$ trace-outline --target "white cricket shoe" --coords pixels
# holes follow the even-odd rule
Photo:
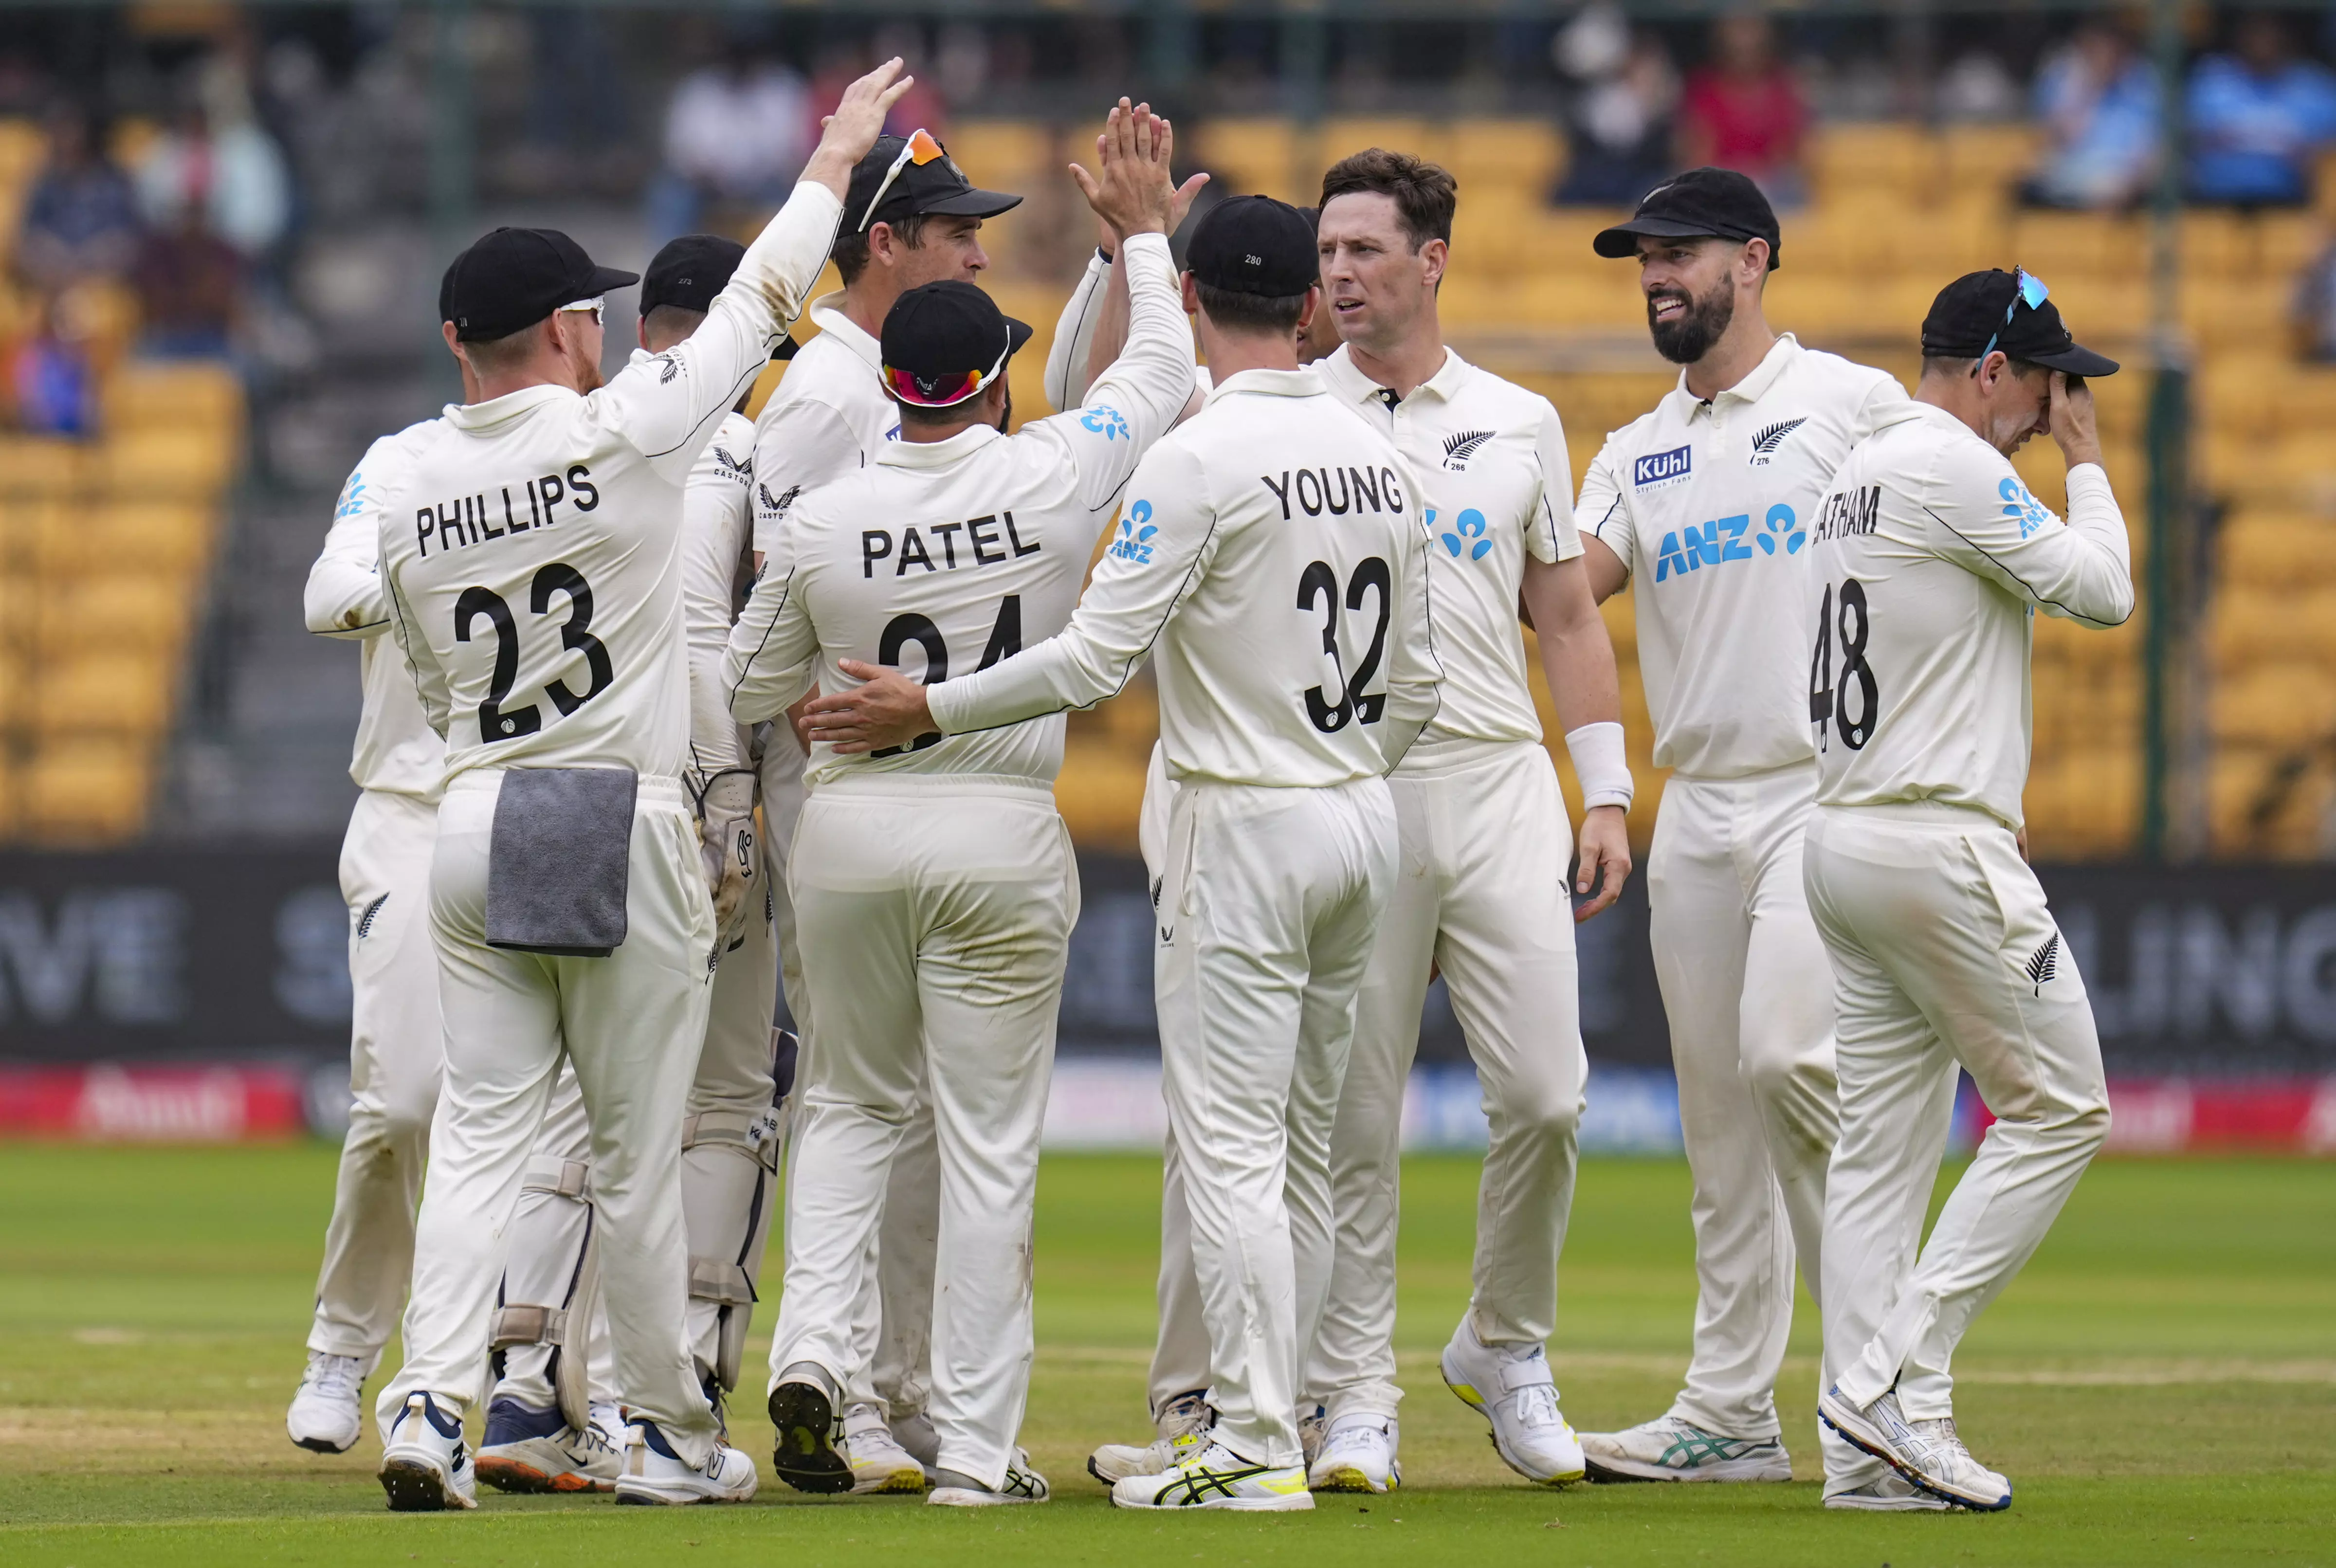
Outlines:
[[[2009,1480],[1980,1465],[1961,1441],[1952,1418],[1908,1420],[1893,1388],[1863,1408],[1851,1406],[1835,1387],[1828,1388],[1818,1403],[1821,1417],[1853,1446],[1885,1462],[1916,1487],[1974,1511],[2000,1511],[2010,1506],[2012,1492]]]
[[[1954,1511],[1960,1506],[1916,1487],[1893,1471],[1860,1486],[1829,1494],[1824,1497],[1824,1506],[1830,1509],[1883,1512],[1917,1511]]]
[[[1117,1507],[1147,1510],[1222,1509],[1238,1511],[1301,1511],[1315,1507],[1302,1466],[1279,1467],[1252,1464],[1212,1441],[1173,1469],[1161,1474],[1124,1477],[1112,1484],[1112,1504]]]
[[[895,1442],[930,1473],[939,1467],[939,1438],[929,1415],[921,1410],[890,1422],[890,1428]]]
[[[620,1453],[625,1444],[628,1425],[624,1417],[621,1406],[612,1401],[591,1401],[587,1408],[589,1424],[610,1450]]]
[[[1489,1421],[1493,1446],[1505,1465],[1537,1484],[1562,1486],[1582,1480],[1586,1465],[1581,1442],[1560,1411],[1558,1395],[1543,1346],[1488,1348],[1480,1341],[1465,1316],[1439,1361],[1442,1376],[1455,1395]]]
[[[534,1410],[513,1399],[504,1398],[491,1402],[482,1441],[474,1462],[478,1479],[505,1493],[528,1494],[607,1492],[614,1488],[621,1466],[619,1449],[608,1443],[596,1425],[581,1431],[570,1427],[560,1409]]]
[[[1789,1482],[1792,1478],[1790,1460],[1780,1437],[1746,1439],[1723,1437],[1669,1414],[1619,1432],[1579,1435],[1588,1478],[1601,1482]]]
[[[1396,1456],[1398,1439],[1397,1424],[1394,1418],[1375,1413],[1356,1413],[1341,1417],[1330,1424],[1319,1452],[1309,1462],[1307,1477],[1310,1490],[1321,1492],[1385,1494],[1400,1486],[1400,1468]]]
[[[654,1422],[638,1421],[628,1431],[621,1472],[614,1486],[618,1505],[686,1505],[705,1503],[745,1503],[755,1496],[759,1477],[751,1457],[717,1438],[705,1466],[695,1467],[678,1456]]]
[[[856,1494],[922,1494],[928,1486],[927,1472],[918,1460],[899,1443],[877,1405],[862,1403],[847,1407],[843,1421],[843,1439],[839,1450],[848,1462],[852,1480],[850,1490]]]
[[[387,1433],[378,1475],[393,1512],[466,1510],[476,1508],[476,1476],[460,1419],[439,1408],[428,1392],[413,1391]]]
[[[776,1432],[773,1464],[780,1478],[796,1490],[816,1494],[852,1492],[857,1480],[847,1456],[836,1446],[842,1434],[836,1417],[839,1387],[824,1368],[810,1362],[790,1364],[769,1396],[767,1410]]]
[[[1088,1459],[1087,1469],[1094,1477],[1108,1486],[1130,1476],[1148,1476],[1168,1473],[1202,1446],[1216,1420],[1216,1411],[1208,1404],[1204,1391],[1191,1391],[1163,1404],[1156,1417],[1157,1437],[1145,1445],[1103,1445]]]
[[[362,1430],[361,1395],[365,1369],[362,1359],[312,1350],[307,1352],[306,1370],[285,1418],[288,1437],[296,1446],[316,1453],[336,1454],[346,1452],[355,1445]]]
[[[935,1473],[933,1489],[926,1496],[928,1505],[970,1507],[1044,1503],[1049,1500],[1051,1491],[1045,1477],[1031,1467],[1027,1451],[1017,1446],[1002,1482],[996,1487],[991,1487],[968,1475],[943,1468]]]

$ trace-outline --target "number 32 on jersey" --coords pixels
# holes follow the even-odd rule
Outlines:
[[[1879,696],[1875,674],[1864,657],[1871,633],[1871,612],[1864,583],[1849,578],[1836,587],[1829,582],[1823,591],[1813,652],[1808,695],[1814,741],[1821,753],[1827,750],[1834,734],[1852,751],[1862,750],[1871,737],[1878,716]],[[1839,668],[1835,671],[1837,638]]]

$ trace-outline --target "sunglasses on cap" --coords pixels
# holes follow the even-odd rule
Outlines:
[[[590,299],[577,301],[560,307],[558,313],[579,312],[589,312],[592,316],[596,326],[605,326],[605,297],[597,297]]]
[[[1012,350],[1009,344],[987,372],[967,372],[940,378],[938,385],[928,388],[923,380],[910,372],[886,365],[881,372],[888,389],[900,400],[925,408],[944,408],[966,402],[980,394],[999,376]]]
[[[865,233],[871,226],[873,214],[891,187],[911,164],[920,166],[939,161],[963,177],[937,139],[928,131],[920,128],[912,132],[877,188],[855,232]]]
[[[2041,278],[2027,273],[2023,268],[2015,268],[2015,295],[2005,314],[2003,325],[2008,326],[2023,303],[2031,310],[2039,308],[2049,299],[2049,289]],[[1979,357],[1982,362],[1995,348],[2001,334],[2001,326],[1990,336]]]

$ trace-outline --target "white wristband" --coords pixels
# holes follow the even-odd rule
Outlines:
[[[1626,759],[1623,726],[1615,720],[1585,725],[1565,734],[1565,743],[1584,794],[1583,810],[1613,804],[1628,810],[1634,797],[1634,782]]]

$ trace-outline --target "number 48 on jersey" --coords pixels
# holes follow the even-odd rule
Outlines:
[[[1871,629],[1869,608],[1864,583],[1848,578],[1836,588],[1828,583],[1824,589],[1812,658],[1809,690],[1809,714],[1818,751],[1829,749],[1828,727],[1852,751],[1864,748],[1878,715],[1879,697],[1875,675],[1864,657]],[[1840,668],[1836,678],[1835,666],[1836,632],[1839,642]],[[1855,718],[1852,718],[1852,686],[1856,689]]]

